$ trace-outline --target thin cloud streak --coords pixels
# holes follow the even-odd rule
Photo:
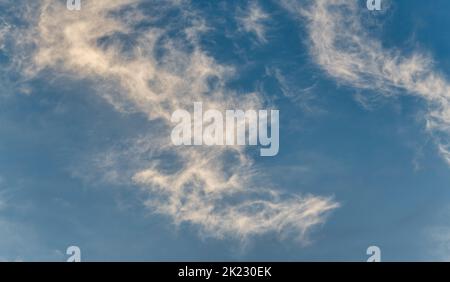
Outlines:
[[[431,58],[420,52],[414,52],[409,55],[402,54],[401,50],[383,48],[381,42],[370,36],[364,28],[361,20],[362,8],[357,1],[339,0],[330,1],[324,0],[309,1],[308,5],[300,5],[300,2],[293,0],[283,0],[283,6],[294,14],[297,18],[306,23],[309,36],[310,52],[316,63],[331,77],[341,84],[345,84],[360,89],[374,90],[386,96],[399,94],[399,90],[404,90],[409,94],[422,98],[427,103],[428,113],[424,118],[426,122],[426,129],[436,138],[441,155],[450,165],[450,84],[443,75],[436,71]]]

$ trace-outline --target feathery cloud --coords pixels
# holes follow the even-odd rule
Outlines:
[[[33,54],[27,66],[22,68],[24,75],[31,77],[45,70],[68,75],[74,79],[87,79],[95,82],[96,92],[112,104],[118,111],[144,113],[151,121],[158,121],[165,130],[171,127],[170,118],[173,111],[180,108],[186,109],[192,106],[193,101],[202,101],[205,107],[223,110],[232,108],[259,109],[266,102],[256,93],[238,94],[225,88],[226,79],[236,74],[232,66],[221,65],[203,51],[197,40],[206,29],[205,23],[189,6],[189,1],[155,1],[152,12],[145,14],[138,0],[106,0],[84,1],[80,12],[68,11],[63,4],[48,0],[43,0],[36,13],[26,13],[30,28],[26,32],[26,45]],[[150,194],[146,204],[151,210],[169,216],[176,224],[189,223],[199,227],[203,234],[219,238],[230,237],[244,239],[269,232],[292,235],[306,241],[306,234],[313,227],[323,222],[328,212],[338,207],[338,203],[329,198],[310,195],[285,195],[267,183],[265,187],[259,187],[256,183],[260,174],[243,147],[175,147],[170,144],[170,135],[142,132],[144,137],[134,140],[128,150],[115,150],[109,154],[107,162],[98,161],[112,181],[126,178]],[[160,165],[165,161],[153,157],[164,153],[171,154],[173,166],[169,171]],[[250,23],[262,19],[258,11],[247,27],[263,39],[262,27]],[[158,21],[168,15],[168,11],[177,12],[178,19],[170,18],[171,25],[158,25]],[[120,170],[117,160],[124,160],[132,165],[132,172]],[[214,87],[209,84],[211,77],[219,81]],[[143,162],[142,155],[149,156]],[[178,36],[170,36],[174,31]],[[23,46],[25,42],[16,42]]]
[[[241,26],[242,29],[246,32],[254,34],[260,43],[267,43],[266,34],[266,25],[269,18],[270,18],[268,14],[259,6],[257,2],[251,2],[248,7],[245,11],[240,11],[237,18],[238,22]]]
[[[387,49],[382,46],[381,42],[370,36],[364,28],[361,18],[363,8],[355,1],[337,0],[333,1],[321,0],[310,1],[306,8],[296,1],[290,0],[284,0],[283,5],[296,16],[306,22],[309,35],[310,52],[316,62],[330,77],[334,78],[337,82],[361,89],[374,90],[386,96],[399,94],[399,90],[403,90],[410,94],[421,98],[428,104],[428,112],[425,118],[427,130],[436,137],[439,150],[443,158],[450,164],[450,82],[435,69],[432,58],[418,51],[405,55],[398,49]]]

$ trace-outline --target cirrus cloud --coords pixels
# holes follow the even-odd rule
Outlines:
[[[294,0],[283,0],[283,5],[299,19],[306,22],[307,31],[309,36],[310,52],[316,63],[331,77],[339,83],[366,90],[373,90],[386,96],[398,94],[400,90],[420,98],[427,103],[428,112],[424,118],[426,122],[426,128],[436,139],[441,156],[450,164],[450,83],[440,72],[436,70],[432,58],[422,52],[416,51],[406,56],[399,48],[388,49],[383,47],[381,41],[373,38],[364,27],[362,16],[362,7],[358,1],[334,0],[335,1],[319,0],[309,1],[307,7]]]
[[[27,60],[28,66],[19,68],[25,77],[32,77],[45,71],[79,80],[89,80],[95,83],[96,92],[103,97],[120,112],[136,112],[146,115],[149,121],[156,121],[166,130],[171,127],[170,116],[173,111],[180,108],[189,108],[194,101],[202,101],[205,107],[223,110],[232,108],[259,109],[266,103],[259,93],[238,94],[225,86],[228,79],[237,73],[234,67],[220,64],[202,49],[198,39],[208,28],[207,23],[190,8],[189,1],[155,1],[151,12],[144,13],[141,0],[106,0],[84,1],[81,12],[68,11],[63,3],[45,0],[33,11],[23,14],[30,27],[16,31],[25,34],[24,39],[16,42],[18,46],[26,46],[32,55],[21,60]],[[306,235],[311,229],[324,221],[328,213],[340,206],[332,198],[309,195],[299,195],[285,194],[268,182],[262,186],[257,184],[261,174],[243,147],[175,147],[170,145],[169,134],[159,134],[142,132],[142,138],[132,139],[129,149],[112,150],[105,158],[96,160],[108,179],[113,182],[120,179],[141,187],[150,197],[144,202],[152,211],[169,216],[175,224],[188,223],[198,227],[203,234],[219,238],[231,237],[245,240],[251,236],[274,232],[280,234],[292,234],[303,242],[307,239]],[[171,153],[173,166],[169,171],[161,166],[163,161],[153,156]],[[157,21],[169,16],[174,11],[178,18],[170,18],[171,25],[160,25]],[[132,169],[125,171],[119,167],[118,161],[130,162]],[[209,83],[212,78],[218,82],[213,86]],[[146,161],[142,161],[142,155],[147,155]]]

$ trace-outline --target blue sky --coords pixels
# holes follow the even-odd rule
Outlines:
[[[383,1],[383,11],[368,12],[365,1],[147,1],[143,0],[83,1],[81,11],[67,11],[65,1],[0,1],[0,189],[0,260],[65,261],[67,246],[80,246],[83,260],[134,261],[222,260],[317,261],[366,261],[366,248],[373,245],[380,246],[383,260],[448,260],[450,251],[449,201],[450,165],[448,152],[450,96],[449,72],[450,56],[448,1]],[[229,105],[280,109],[280,152],[276,157],[263,158],[254,147],[233,149],[175,148],[169,144],[170,126],[166,120],[173,110],[199,100],[224,108]]]

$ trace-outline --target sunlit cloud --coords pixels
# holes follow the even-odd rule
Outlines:
[[[32,77],[46,71],[80,80],[87,79],[95,83],[96,92],[120,112],[133,112],[145,114],[149,121],[158,122],[163,129],[156,132],[142,132],[142,138],[131,139],[126,149],[112,149],[93,161],[102,170],[106,181],[131,183],[142,188],[149,195],[144,204],[154,212],[169,216],[175,224],[188,223],[198,227],[202,235],[220,238],[234,238],[245,240],[251,236],[274,232],[283,236],[291,235],[303,242],[308,242],[307,233],[314,227],[324,222],[328,213],[340,206],[332,198],[309,195],[299,195],[285,194],[272,183],[256,184],[263,174],[247,154],[245,147],[175,147],[170,144],[170,134],[162,134],[170,128],[170,116],[175,109],[189,109],[194,101],[201,101],[205,107],[221,110],[237,108],[250,109],[259,109],[266,103],[259,93],[238,94],[226,88],[227,79],[239,74],[233,66],[220,64],[202,49],[197,39],[208,30],[207,23],[190,8],[187,1],[155,1],[157,13],[143,15],[139,0],[106,0],[84,1],[80,12],[68,11],[63,3],[48,0],[42,1],[35,13],[23,13],[32,28],[20,30],[29,39],[15,43],[27,47],[32,56],[20,59],[28,61],[21,69],[24,76]],[[265,40],[263,27],[259,22],[267,16],[256,6],[251,6],[249,17],[243,19],[244,28],[255,33],[260,40]],[[167,15],[167,11],[177,11],[180,18],[171,20],[174,26],[155,25],[158,19]],[[170,153],[172,165],[169,170],[162,165],[165,159],[155,157]],[[121,170],[120,162],[130,163],[128,170]],[[177,31],[177,37],[170,36],[171,28]],[[134,30],[139,24],[143,24],[139,33]],[[182,28],[175,26],[177,20],[182,22]],[[209,83],[212,78],[217,82],[213,86]]]
[[[428,111],[424,118],[426,122],[426,129],[437,139],[439,151],[444,159],[450,164],[449,142],[450,132],[450,83],[435,67],[431,57],[419,51],[405,54],[399,49],[387,49],[383,47],[381,42],[368,34],[361,19],[363,8],[358,1],[337,0],[333,1],[321,0],[309,1],[307,5],[303,5],[298,1],[284,0],[282,4],[300,20],[306,23],[307,31],[309,36],[310,52],[317,64],[331,77],[339,83],[361,89],[372,90],[387,96],[400,94],[399,90],[403,90],[407,93],[421,98],[427,103]],[[359,101],[363,101],[367,107],[367,99],[358,98]]]

